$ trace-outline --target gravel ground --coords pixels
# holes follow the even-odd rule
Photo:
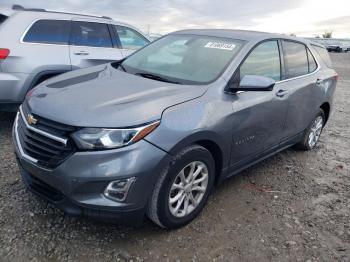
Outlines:
[[[331,54],[340,78],[337,89],[333,114],[316,149],[309,152],[302,152],[291,149],[284,151],[229,180],[216,190],[200,217],[191,224],[177,231],[166,231],[158,228],[148,221],[140,228],[135,228],[98,224],[84,219],[70,218],[30,193],[25,189],[20,179],[11,144],[11,127],[14,114],[0,114],[0,261],[73,261],[77,260],[90,261],[156,261],[279,261],[350,261],[350,108],[350,54]]]

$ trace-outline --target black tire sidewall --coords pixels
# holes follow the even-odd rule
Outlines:
[[[163,182],[159,193],[158,202],[158,217],[160,221],[165,227],[170,228],[177,228],[182,226],[188,223],[198,216],[201,211],[205,205],[213,187],[215,178],[215,163],[213,158],[209,151],[202,147],[196,146],[182,154],[180,153],[174,160],[171,164],[169,168],[166,176]],[[207,165],[209,177],[207,189],[203,198],[201,202],[193,212],[186,216],[181,218],[178,218],[172,215],[169,209],[168,202],[169,195],[171,186],[175,178],[182,169],[186,166],[193,161],[200,161]]]

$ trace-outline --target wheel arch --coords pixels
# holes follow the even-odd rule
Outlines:
[[[326,124],[329,118],[330,112],[331,107],[330,109],[330,104],[328,102],[324,102],[320,107],[324,112],[325,114],[325,119],[326,117],[325,122]]]
[[[200,140],[195,142],[195,144],[197,144],[205,148],[210,152],[214,159],[215,163],[215,184],[217,184],[220,179],[222,175],[223,170],[223,153],[221,149],[218,144],[211,140]]]
[[[208,150],[212,155],[214,159],[215,163],[215,184],[219,183],[223,177],[228,166],[230,153],[231,143],[226,142],[216,134],[212,132],[201,132],[192,135],[184,139],[178,143],[170,150],[170,154],[174,155],[182,149],[188,146],[196,144],[201,146]]]

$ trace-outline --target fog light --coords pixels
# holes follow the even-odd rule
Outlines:
[[[113,200],[121,202],[125,200],[128,194],[128,192],[132,184],[135,180],[135,177],[132,177],[132,178],[117,180],[110,182],[104,191],[104,195],[108,198]]]

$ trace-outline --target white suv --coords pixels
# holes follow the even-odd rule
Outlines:
[[[15,5],[11,10],[0,9],[0,33],[1,37],[0,48],[0,110],[11,110],[22,102],[27,92],[35,86],[47,79],[62,73],[77,69],[96,65],[122,59],[150,42],[140,31],[129,25],[115,21],[110,18],[78,14],[47,11],[43,9],[28,9]]]

